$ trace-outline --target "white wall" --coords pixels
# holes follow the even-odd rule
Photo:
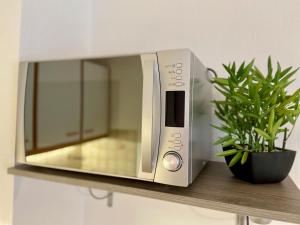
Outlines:
[[[0,0],[0,77],[0,152],[0,225],[10,225],[12,221],[13,182],[13,177],[6,174],[7,167],[12,166],[14,159],[15,126],[16,110],[17,86],[18,59],[19,45],[19,32],[20,10],[20,2],[17,0],[4,1]]]
[[[85,201],[84,196],[77,187],[66,185],[60,185],[49,182],[19,177],[15,179],[14,186],[14,197],[13,224],[24,225],[84,225],[84,220]]]
[[[210,0],[163,1],[155,0],[150,1],[142,0],[115,1],[103,0],[72,1],[46,0],[37,2],[33,0],[23,0],[23,5],[21,52],[21,59],[37,59],[70,57],[94,55],[109,55],[150,51],[163,49],[187,47],[192,49],[204,64],[215,69],[220,73],[224,73],[221,64],[234,60],[251,59],[255,56],[258,66],[265,66],[267,57],[270,54],[285,65],[300,66],[300,31],[300,18],[299,14],[300,4],[299,0],[264,0],[230,0],[226,1]],[[105,203],[92,200],[86,194],[86,190],[75,187],[22,178],[16,178],[15,210],[14,215],[15,225],[27,225],[50,224],[49,220],[54,224],[83,224],[87,225],[102,224],[116,225],[121,224],[203,224],[233,224],[233,215],[154,200],[120,194],[116,194],[115,205],[110,209],[106,208]],[[299,148],[300,125],[298,121],[294,134],[291,138],[288,147],[295,149]],[[295,182],[300,186],[300,157],[298,154],[292,173]],[[10,128],[9,140],[6,149],[13,149],[13,128]],[[6,122],[14,123],[13,114],[6,117]],[[293,88],[300,87],[299,73]],[[13,78],[8,78],[11,84],[10,93],[15,87]],[[13,105],[6,113],[14,112]],[[276,221],[272,224],[282,224]],[[14,70],[9,72],[14,75]]]
[[[89,33],[90,27],[90,19],[91,1],[73,0],[66,1],[54,0],[38,1],[24,0],[22,6],[21,37],[20,56],[21,60],[49,59],[53,57],[57,58],[64,57],[75,58],[87,52],[90,39]]]

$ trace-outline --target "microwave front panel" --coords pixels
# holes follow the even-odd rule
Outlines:
[[[190,67],[191,51],[183,49],[181,50],[171,50],[158,52],[158,58],[161,82],[161,127],[159,152],[155,177],[155,182],[180,186],[188,186],[189,182],[188,176],[189,172],[189,159],[190,155],[189,132],[189,116],[190,82],[191,78],[190,73]]]
[[[27,72],[19,75],[26,76],[26,86],[24,96],[24,106],[19,103],[19,107],[25,107],[19,112],[23,112],[24,118],[18,120],[23,122],[24,128],[23,148],[18,147],[18,155],[24,155],[25,163],[48,167],[119,176],[137,177],[140,163],[142,120],[143,75],[141,56],[134,56],[98,59],[68,60],[28,63]],[[23,135],[19,134],[18,143]]]

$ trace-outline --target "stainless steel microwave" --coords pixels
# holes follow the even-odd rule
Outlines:
[[[19,72],[18,116],[17,129],[16,162],[19,163],[65,170],[137,179],[179,186],[188,186],[204,166],[210,155],[211,138],[210,127],[210,108],[211,88],[207,78],[207,70],[190,50],[180,49],[154,52],[145,54],[111,57],[31,62],[21,62]]]

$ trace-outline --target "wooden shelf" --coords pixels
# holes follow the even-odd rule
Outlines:
[[[254,216],[295,223],[300,223],[300,192],[289,177],[280,183],[274,184],[253,185],[234,178],[224,163],[214,162],[209,162],[205,169],[201,172],[192,185],[186,188],[170,186],[142,181],[119,178],[58,170],[24,165],[18,165],[7,170],[9,174],[39,179],[61,183],[105,190],[113,192],[117,192],[141,196],[205,208],[223,211],[243,215]]]

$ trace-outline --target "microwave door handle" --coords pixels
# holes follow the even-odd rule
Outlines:
[[[158,108],[159,102],[157,102],[156,94],[158,93],[154,93],[154,89],[157,92],[156,87],[158,79],[158,72],[157,70],[156,55],[154,59],[152,54],[146,54],[142,55],[143,81],[143,91],[142,114],[142,132],[141,149],[142,171],[145,172],[151,173],[153,168],[153,158],[154,156],[153,151],[155,151],[157,139],[156,136],[160,134],[157,131],[157,117],[160,116],[156,109]]]

